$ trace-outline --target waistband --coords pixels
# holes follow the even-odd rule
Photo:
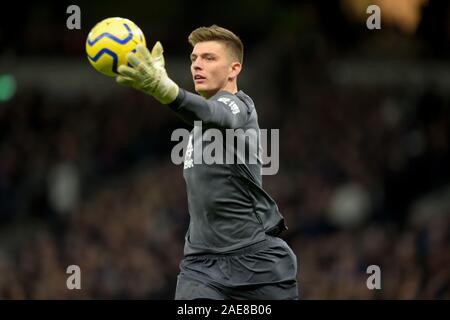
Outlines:
[[[266,236],[266,238],[258,242],[238,249],[221,253],[211,253],[201,254],[189,255],[184,258],[219,258],[224,257],[239,256],[254,253],[269,246],[270,243],[276,242],[279,238],[271,236]]]

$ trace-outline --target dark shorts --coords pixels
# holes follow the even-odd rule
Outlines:
[[[177,283],[175,300],[205,299],[213,299],[222,300],[226,299],[265,300],[279,300],[298,299],[297,272],[297,258],[285,241],[279,238],[268,236],[266,240],[228,254],[216,255],[198,255],[185,257],[180,264],[180,272]]]

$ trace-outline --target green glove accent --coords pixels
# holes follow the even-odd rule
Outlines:
[[[149,51],[144,45],[138,44],[136,48],[139,57],[133,53],[127,53],[127,62],[133,67],[130,67],[123,65],[119,66],[118,71],[120,75],[116,79],[117,83],[140,90],[152,96],[163,104],[168,104],[174,101],[178,95],[179,89],[178,85],[169,78],[165,69],[165,63],[163,53],[163,48],[160,42],[158,40],[153,48],[151,54]]]

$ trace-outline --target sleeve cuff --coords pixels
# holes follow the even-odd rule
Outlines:
[[[175,111],[179,109],[181,105],[184,100],[185,96],[185,90],[181,88],[179,88],[179,91],[177,96],[174,101],[169,104],[168,105],[169,108]]]

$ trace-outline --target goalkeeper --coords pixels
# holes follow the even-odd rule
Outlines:
[[[185,238],[184,257],[181,262],[174,299],[298,299],[297,276],[297,258],[285,241],[277,236],[287,228],[275,202],[262,188],[261,161],[252,164],[248,161],[238,164],[197,164],[192,161],[190,152],[185,153],[183,176],[186,183],[190,222]],[[196,29],[189,35],[189,41],[193,48],[191,55],[191,71],[197,95],[178,87],[166,74],[162,45],[158,41],[150,53],[145,46],[137,45],[137,55],[129,53],[127,59],[131,67],[123,65],[118,68],[120,74],[116,79],[118,83],[143,91],[171,109],[187,123],[194,125],[194,121],[202,121],[203,127],[220,129],[252,129],[259,133],[256,109],[251,98],[237,88],[237,78],[242,68],[243,48],[241,40],[229,30],[214,25]],[[203,135],[193,136],[194,129],[190,135],[188,149],[198,143],[209,144],[201,140]],[[259,145],[252,149],[259,151]]]

